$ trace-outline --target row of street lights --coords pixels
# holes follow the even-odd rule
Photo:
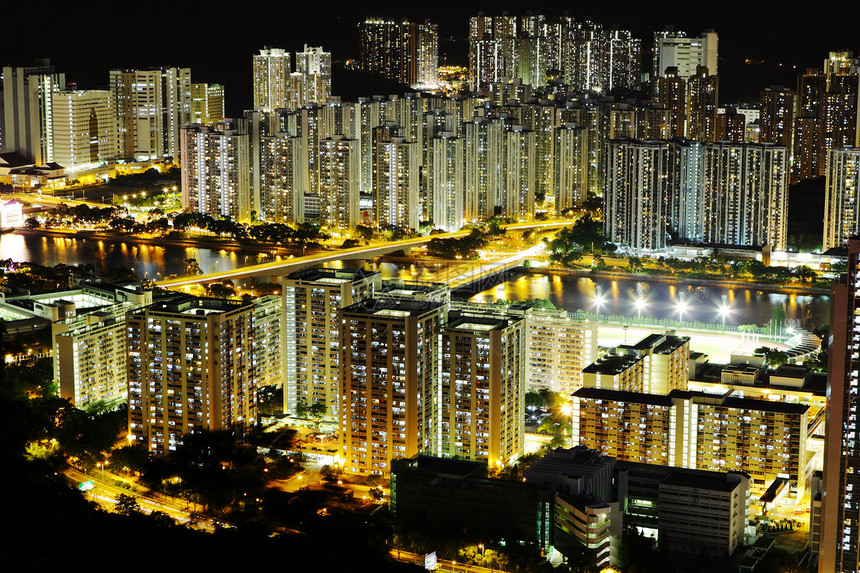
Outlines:
[[[688,304],[684,297],[685,293],[681,292],[675,304],[675,310],[678,314],[678,322],[682,321],[685,314],[693,308]],[[722,295],[722,301],[717,310],[722,320],[723,327],[725,327],[727,317],[731,315],[732,311],[727,300],[727,295]],[[605,295],[603,294],[601,286],[596,286],[596,293],[593,299],[593,302],[596,314],[600,314],[601,308],[607,303]],[[633,301],[633,305],[636,310],[638,319],[642,317],[642,312],[647,309],[649,305],[644,296],[641,293],[638,298]]]

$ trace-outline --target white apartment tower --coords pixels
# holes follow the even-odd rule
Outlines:
[[[15,151],[39,165],[54,161],[53,138],[53,98],[55,93],[65,90],[65,74],[56,72],[48,60],[39,60],[35,65],[26,67],[13,67],[7,66],[2,69],[2,108],[3,116],[2,151]]]
[[[182,130],[182,145],[183,161],[181,167],[182,199],[183,209],[208,214],[214,217],[230,217],[237,221],[244,222],[251,220],[252,207],[250,185],[249,140],[245,120],[227,120],[214,126],[191,125]]]
[[[177,68],[167,67],[144,70],[110,70],[110,88],[116,109],[118,133],[118,158],[131,161],[143,161],[160,159],[168,157],[179,158],[181,145],[181,129],[191,122],[191,73],[189,68]]]
[[[391,226],[409,229],[418,229],[419,221],[419,205],[418,194],[420,149],[417,143],[408,141],[400,136],[386,137],[377,143],[373,160],[373,192],[377,226],[381,228]]]
[[[110,91],[88,90],[90,91],[68,91],[58,92],[53,95],[53,152],[54,161],[66,168],[66,173],[74,178],[75,174],[106,166],[116,160],[117,151],[117,137],[116,116]]]
[[[340,391],[341,338],[338,311],[371,296],[378,274],[352,270],[317,267],[299,271],[281,279],[284,303],[284,340],[282,358],[284,377],[284,412],[294,413],[299,403],[309,406],[316,403],[324,404],[328,418],[337,418],[341,396]]]
[[[668,142],[646,142],[631,140],[611,140],[607,143],[606,170],[606,182],[604,224],[606,236],[613,242],[637,251],[659,251],[666,247],[666,228],[667,224],[666,207],[670,194],[670,147]]]
[[[847,247],[849,238],[860,233],[860,209],[858,203],[860,188],[860,148],[852,147],[827,150],[826,175],[826,191],[824,225],[823,250]]]
[[[265,48],[260,50],[260,53],[253,56],[254,104],[254,109],[270,111],[275,109],[288,108],[289,78],[291,71],[291,54],[279,48]]]
[[[722,142],[705,146],[704,186],[704,241],[710,243],[752,246],[757,245],[771,245],[774,250],[785,250],[787,240],[787,206],[789,155],[788,148],[771,144],[739,144]]]
[[[431,163],[427,166],[430,192],[431,215],[434,227],[443,229],[450,232],[459,230],[464,225],[464,188],[465,180],[464,147],[464,139],[456,136],[450,132],[443,132],[432,139],[431,146],[432,150]]]
[[[700,36],[695,37],[687,36],[684,32],[664,31],[655,33],[654,64],[654,77],[664,77],[667,68],[672,67],[677,68],[679,77],[685,79],[695,75],[697,66],[707,66],[710,75],[718,75],[718,34],[712,30],[707,30]]]
[[[327,104],[331,95],[331,53],[323,51],[322,47],[309,47],[305,44],[303,52],[296,52],[296,72],[302,76],[299,106],[312,102],[322,105]]]
[[[320,220],[332,227],[343,229],[354,229],[359,222],[359,142],[337,134],[320,141]]]

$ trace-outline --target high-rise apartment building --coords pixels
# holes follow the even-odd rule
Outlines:
[[[464,139],[451,132],[441,132],[430,141],[430,160],[427,170],[429,186],[429,197],[431,220],[435,228],[440,228],[447,231],[457,231],[464,226],[465,173],[466,167],[464,160],[465,147]]]
[[[185,297],[176,300],[155,304],[127,314],[127,369],[129,408],[129,439],[131,443],[141,443],[153,454],[164,455],[181,445],[183,435],[200,430],[216,431],[231,428],[243,428],[256,424],[256,403],[258,382],[255,351],[254,304],[233,300]]]
[[[789,155],[788,148],[769,144],[748,144],[717,143],[705,145],[704,190],[704,242],[737,245],[771,245],[774,250],[785,250],[787,242],[787,204]]]
[[[286,334],[284,326],[284,297],[275,294],[258,297],[253,300],[255,337],[254,344],[255,360],[257,368],[258,388],[269,386],[280,388],[284,386],[285,379],[282,361],[282,350]]]
[[[380,132],[380,137],[375,146],[373,160],[372,185],[374,201],[375,222],[380,228],[391,226],[417,230],[419,223],[419,200],[418,193],[420,158],[420,148],[418,144],[397,136],[392,136],[387,132]]]
[[[73,179],[83,173],[105,168],[117,158],[117,130],[115,110],[110,92],[97,90],[88,91],[62,91],[53,93],[53,160],[65,168],[67,174]]]
[[[669,112],[669,129],[671,137],[681,137],[685,136],[686,126],[687,98],[686,93],[686,79],[679,74],[678,68],[670,67],[665,70],[664,74],[655,79],[657,102],[665,107]]]
[[[325,405],[327,417],[337,418],[341,396],[340,391],[341,337],[338,310],[359,302],[372,295],[375,282],[379,279],[378,273],[317,267],[297,272],[281,279],[283,290],[283,325],[284,339],[282,356],[284,377],[284,411],[293,414],[299,403],[309,406],[318,403]]]
[[[262,48],[259,54],[253,55],[253,78],[254,92],[253,99],[254,109],[270,111],[288,107],[289,79],[291,72],[291,54],[279,48]]]
[[[860,147],[846,147],[838,149],[830,149],[827,153],[826,186],[824,224],[823,250],[848,246],[850,238],[860,234],[860,209],[858,209],[858,192],[860,192]]]
[[[677,68],[677,75],[681,78],[685,79],[695,75],[698,66],[703,66],[708,68],[710,74],[718,75],[718,34],[712,30],[705,30],[701,36],[687,36],[685,32],[667,30],[655,33],[654,60],[653,78],[663,77],[666,73],[667,68]]]
[[[58,293],[57,300],[43,299],[38,304],[61,304],[66,312],[52,323],[54,381],[59,384],[61,397],[70,399],[76,407],[82,409],[101,401],[114,404],[127,400],[126,359],[126,313],[152,303],[152,291],[144,289],[137,285],[121,285],[99,282],[80,284],[80,291]]]
[[[860,566],[860,497],[853,491],[856,485],[860,491],[860,443],[857,396],[860,385],[860,370],[858,366],[860,326],[857,322],[858,290],[860,283],[860,240],[855,237],[848,241],[848,259],[847,274],[834,281],[831,290],[831,305],[830,326],[833,337],[828,356],[827,408],[825,434],[823,481],[823,493],[821,497],[820,538],[818,557],[818,569],[820,573],[857,571]]]
[[[331,95],[331,78],[332,74],[331,53],[323,51],[323,47],[309,47],[305,44],[303,52],[296,52],[296,73],[301,75],[301,85],[298,94],[293,95],[298,107],[312,102],[321,105],[327,104]]]
[[[579,389],[573,396],[573,441],[621,460],[715,471],[741,471],[750,474],[755,489],[762,493],[775,479],[787,476],[795,499],[803,499],[806,485],[806,456],[808,405],[777,402],[771,400],[735,397],[732,391],[722,395],[673,389],[668,395],[596,388]]]
[[[183,209],[208,214],[215,217],[229,217],[241,222],[250,221],[253,208],[250,187],[249,141],[246,119],[226,120],[214,126],[191,125],[182,130],[182,150],[181,181]]]
[[[672,146],[669,142],[625,140],[611,140],[607,143],[606,164],[606,185],[604,215],[605,234],[612,242],[639,251],[658,251],[666,248],[667,206],[670,202],[670,197],[673,192],[673,165]]]
[[[23,67],[3,67],[2,72],[3,118],[2,151],[17,152],[34,163],[40,165],[54,161],[53,136],[53,98],[55,93],[66,90],[65,74],[56,72],[54,66],[47,60],[38,60],[33,66]]]
[[[189,68],[166,67],[146,70],[110,70],[110,88],[116,108],[118,133],[118,158],[129,161],[142,161],[162,159],[168,157],[179,158],[181,151],[181,130],[191,122],[191,73]]]
[[[671,332],[663,334],[651,334],[635,344],[618,346],[610,353],[603,356],[596,362],[583,369],[582,380],[583,387],[609,389],[618,391],[641,392],[649,394],[667,394],[674,390],[686,390],[688,386],[689,338],[676,336]]]
[[[260,169],[259,190],[260,206],[259,215],[261,219],[270,222],[304,222],[304,203],[298,180],[299,143],[298,139],[285,132],[279,132],[273,135],[260,137]]]
[[[206,125],[210,125],[225,120],[225,109],[224,86],[220,84],[207,84],[195,83],[191,85],[191,123]]]
[[[527,387],[530,391],[545,388],[566,396],[582,387],[582,370],[597,358],[597,323],[571,318],[566,311],[532,308],[527,305],[515,305],[509,308],[508,312],[515,316],[524,316],[526,325],[526,369]]]
[[[710,74],[708,69],[702,66],[696,68],[696,73],[687,80],[686,89],[685,137],[691,140],[712,142],[716,140],[716,115],[718,106],[719,82],[718,76]]]
[[[360,220],[359,205],[359,176],[360,162],[358,141],[339,135],[334,135],[320,142],[320,214],[320,221],[338,229],[354,229]]]
[[[795,92],[782,86],[772,86],[761,92],[761,117],[760,122],[761,126],[760,141],[764,143],[773,143],[793,149],[792,142],[796,96]]]
[[[363,70],[375,73],[409,86],[419,88],[437,87],[438,82],[438,26],[427,21],[421,24],[404,20],[398,21],[373,18],[369,18],[359,24],[361,66]]]
[[[488,462],[489,467],[507,465],[523,454],[524,436],[526,358],[525,347],[525,320],[490,312],[463,312],[450,314],[441,335],[441,366],[438,410],[441,422],[439,427],[440,455]]]
[[[560,215],[566,210],[580,207],[587,198],[588,184],[588,167],[587,163],[588,153],[587,141],[589,136],[588,131],[572,123],[565,123],[555,129],[555,139],[553,149],[553,189],[556,213]]]
[[[434,398],[438,391],[439,367],[439,349],[438,340],[443,324],[445,307],[441,302],[386,298],[371,298],[340,310],[341,370],[341,428],[343,445],[342,456],[346,470],[352,473],[389,476],[393,459],[411,457],[420,452],[433,452],[438,428],[437,408]]]

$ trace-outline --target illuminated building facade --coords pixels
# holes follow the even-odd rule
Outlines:
[[[440,385],[438,406],[441,423],[439,429],[440,455],[487,462],[490,466],[507,465],[523,454],[525,405],[525,323],[522,319],[510,318],[499,314],[465,312],[450,314],[442,333]]]
[[[226,120],[214,126],[191,125],[182,130],[182,141],[183,159],[181,167],[182,201],[184,210],[204,213],[216,217],[229,217],[240,222],[250,221],[253,208],[250,187],[249,139],[247,131],[247,123],[244,119]]]
[[[625,140],[611,140],[607,142],[606,163],[606,183],[604,217],[605,234],[612,242],[639,251],[659,251],[666,247],[667,207],[674,188],[672,145],[668,142]]]
[[[817,568],[820,573],[857,571],[860,566],[860,499],[854,489],[860,490],[860,443],[857,396],[860,385],[860,370],[858,366],[860,325],[858,321],[858,286],[860,282],[860,241],[855,237],[848,241],[848,261],[847,274],[834,281],[831,290],[831,307],[830,325],[833,337],[828,356],[827,408],[825,434],[823,480],[823,494],[821,498],[820,539]]]
[[[340,135],[335,135],[320,141],[320,221],[338,229],[354,229],[359,222],[359,146],[357,141]]]
[[[418,194],[420,158],[420,148],[417,143],[408,141],[403,137],[383,135],[376,144],[373,160],[372,184],[376,225],[381,228],[390,226],[411,229],[418,229],[419,221],[419,198]]]
[[[141,443],[153,454],[164,455],[182,444],[182,435],[201,430],[217,431],[232,428],[243,428],[256,424],[256,403],[258,383],[255,350],[254,304],[233,300],[186,297],[178,300],[155,304],[127,314],[127,370],[129,409],[129,439],[132,444]]]
[[[191,73],[189,68],[177,68],[167,67],[144,70],[110,70],[110,87],[117,115],[119,158],[130,161],[143,161],[160,159],[168,157],[180,158],[181,130],[191,122]]]
[[[772,143],[792,149],[793,145],[792,137],[796,102],[796,95],[794,91],[780,86],[772,86],[761,92],[761,127],[760,142],[765,143]]]
[[[685,32],[668,30],[655,33],[654,62],[653,78],[663,77],[666,73],[667,68],[677,68],[678,77],[685,79],[695,75],[698,66],[706,66],[712,75],[718,75],[718,34],[712,30],[706,30],[700,37],[687,36]]]
[[[284,381],[284,411],[293,414],[299,403],[309,406],[316,403],[325,405],[327,417],[336,419],[339,410],[340,392],[341,337],[337,311],[371,296],[378,273],[367,273],[356,271],[316,267],[297,272],[281,279],[283,291],[283,333],[282,358]]]
[[[599,450],[620,460],[716,471],[742,471],[751,475],[753,486],[762,492],[776,478],[786,476],[798,500],[805,494],[805,477],[808,405],[775,402],[770,400],[733,397],[732,392],[723,395],[677,390],[663,395],[585,387],[573,394],[573,432],[574,442]]]
[[[830,149],[827,153],[826,188],[824,222],[823,250],[847,246],[850,238],[860,233],[860,208],[858,208],[858,195],[860,183],[860,148],[848,147],[837,149]]]
[[[253,80],[254,90],[253,99],[254,109],[270,111],[275,109],[288,107],[289,79],[291,72],[291,54],[279,48],[265,48],[260,50],[260,53],[253,56]]]
[[[125,401],[127,397],[126,364],[126,336],[125,317],[126,313],[152,302],[152,292],[133,285],[114,285],[109,283],[81,284],[79,291],[57,293],[57,300],[39,299],[38,305],[54,304],[63,306],[64,310],[52,324],[54,381],[59,384],[61,397],[70,399],[75,406],[81,409],[100,401],[115,404]]]
[[[298,139],[285,132],[279,132],[274,135],[260,137],[260,178],[259,188],[260,208],[259,215],[261,219],[270,222],[304,222],[304,208],[302,195],[298,190],[297,172],[298,150]]]
[[[524,317],[526,326],[526,367],[527,389],[532,390],[546,388],[563,395],[568,396],[583,385],[582,370],[597,359],[597,323],[571,318],[566,311],[534,308],[524,308],[520,305],[514,305],[508,308],[511,315]]]
[[[750,246],[755,245],[771,245],[774,250],[785,250],[787,243],[788,170],[789,166],[788,148],[769,144],[735,144],[723,142],[705,145],[704,186],[704,242]]]
[[[191,123],[206,125],[210,125],[224,120],[225,116],[224,86],[220,84],[207,84],[195,83],[191,85]]]
[[[341,413],[342,457],[346,472],[389,476],[393,459],[412,457],[420,452],[433,452],[438,430],[437,408],[434,398],[437,394],[439,375],[439,338],[444,318],[444,304],[437,302],[389,298],[369,298],[340,311],[341,367]]]
[[[431,88],[438,86],[438,25],[427,22],[420,24],[404,20],[399,21],[369,18],[359,24],[360,44],[360,57],[362,69],[416,88]]]
[[[72,180],[77,174],[106,167],[116,159],[117,149],[117,139],[116,116],[110,91],[67,91],[53,93],[53,157],[55,162],[63,166]]]
[[[299,90],[291,90],[298,93],[292,96],[298,107],[313,102],[324,106],[331,96],[331,53],[323,51],[323,47],[309,47],[305,44],[303,52],[296,52],[296,73],[301,75],[301,85]]]
[[[464,152],[465,152],[464,139],[451,132],[442,132],[431,140],[431,161],[427,167],[430,197],[430,203],[434,228],[439,228],[451,232],[459,230],[464,226],[465,173]]]
[[[53,162],[53,98],[56,93],[66,89],[65,74],[56,72],[54,66],[47,60],[37,60],[33,66],[21,67],[4,66],[2,70],[2,111],[3,115],[1,149],[10,152],[17,152],[38,165]]]

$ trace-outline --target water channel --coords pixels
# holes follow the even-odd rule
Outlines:
[[[561,274],[536,271],[515,273],[505,281],[477,292],[470,300],[489,302],[501,299],[516,301],[537,298],[548,299],[558,307],[571,311],[581,310],[605,314],[677,319],[681,311],[685,320],[718,323],[724,319],[727,325],[752,324],[764,325],[769,321],[775,307],[784,307],[787,319],[804,328],[810,329],[828,322],[829,296],[822,294],[811,295],[779,292],[758,287],[739,287],[720,284],[695,285],[654,280],[620,279]],[[0,258],[27,261],[49,266],[61,263],[72,265],[92,264],[97,273],[117,267],[130,267],[142,278],[158,279],[171,274],[185,274],[188,259],[195,259],[204,273],[225,270],[271,260],[271,254],[239,249],[215,249],[191,247],[141,245],[120,240],[77,239],[8,233],[0,236]],[[385,278],[397,277],[432,281],[439,266],[383,262],[375,264]]]

